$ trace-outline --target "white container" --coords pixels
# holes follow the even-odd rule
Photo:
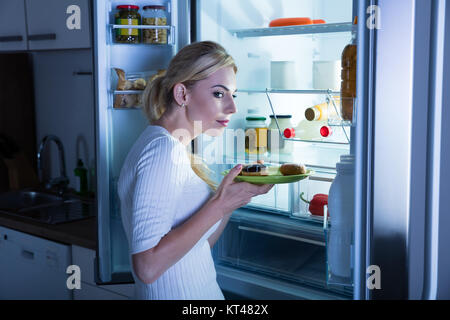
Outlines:
[[[295,61],[271,61],[271,87],[274,89],[281,89],[292,90],[297,89],[297,79],[295,67]]]
[[[291,121],[293,115],[276,115],[278,124],[280,129],[279,131],[273,115],[270,115],[271,121],[268,127],[268,151],[271,153],[289,154],[293,152],[293,142],[285,140],[280,136],[280,132],[284,135],[285,129],[290,128],[294,129],[294,127]]]
[[[328,245],[327,250],[329,273],[330,277],[338,277],[341,279],[346,279],[351,282],[352,249],[354,222],[354,156],[350,155],[343,155],[340,162],[336,164],[337,174],[330,188],[328,200],[328,207],[331,225],[329,232]]]
[[[340,91],[341,77],[341,60],[337,60],[333,61],[313,61],[313,85],[314,89],[323,90],[330,89],[334,91]]]

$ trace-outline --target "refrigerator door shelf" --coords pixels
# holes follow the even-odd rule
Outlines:
[[[118,25],[112,24],[108,26],[109,32],[109,37],[108,35],[109,43],[107,44],[116,45],[127,45],[156,46],[175,46],[175,33],[176,31],[175,26],[160,26],[138,25]],[[114,40],[116,29],[129,29],[146,30],[150,29],[161,30],[167,30],[167,43],[156,44],[154,43],[151,44],[147,43],[143,43],[141,38],[141,42],[137,44],[118,43]]]

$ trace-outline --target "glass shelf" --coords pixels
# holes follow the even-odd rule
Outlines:
[[[351,32],[355,30],[354,25],[350,22],[345,23],[336,23],[322,24],[300,25],[296,26],[274,27],[266,28],[244,29],[236,29],[228,31],[233,35],[239,38],[256,37],[272,36],[295,35],[306,35],[321,34],[330,33]]]
[[[145,91],[143,90],[114,90],[113,93],[115,95],[120,95],[118,94],[124,95],[137,94],[141,94]]]
[[[338,95],[341,93],[338,91],[333,91],[330,89],[325,89],[321,90],[317,89],[299,90],[281,89],[268,88],[259,90],[255,89],[238,89],[237,92],[250,93],[266,93],[287,94],[307,94],[326,95]]]
[[[109,24],[109,44],[114,45],[125,45],[158,47],[163,47],[167,46],[171,47],[175,45],[175,27],[171,25],[162,26],[152,25],[125,25]],[[116,29],[136,29],[140,30],[157,29],[167,30],[167,43],[142,43],[144,42],[136,43],[123,43],[115,42],[114,38],[114,34]]]

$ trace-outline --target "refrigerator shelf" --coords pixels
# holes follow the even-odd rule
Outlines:
[[[305,90],[296,90],[280,89],[268,88],[266,89],[257,90],[255,89],[238,89],[237,92],[250,93],[265,93],[286,94],[304,94],[325,95],[340,95],[340,92],[336,91],[333,91],[329,89],[327,90],[317,90],[313,89]]]
[[[137,94],[141,94],[145,91],[143,90],[114,90],[113,93],[114,95],[123,94],[121,95]]]
[[[323,24],[301,25],[296,26],[276,27],[265,28],[243,29],[235,29],[228,31],[233,35],[239,38],[256,37],[272,36],[295,35],[309,35],[331,33],[351,32],[355,30],[354,25],[350,22],[345,23],[335,23]]]

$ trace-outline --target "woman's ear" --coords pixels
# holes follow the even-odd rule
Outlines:
[[[174,99],[177,104],[181,106],[182,105],[186,105],[187,103],[187,89],[185,85],[181,83],[178,83],[174,86],[173,91]]]

